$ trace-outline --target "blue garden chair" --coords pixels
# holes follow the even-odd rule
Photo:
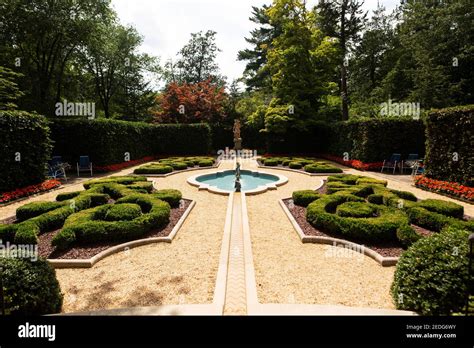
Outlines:
[[[389,160],[384,160],[383,165],[381,171],[382,173],[385,168],[389,169],[393,169],[393,174],[395,174],[395,171],[397,167],[400,164],[401,154],[397,154],[395,153],[393,154],[392,154]]]
[[[65,163],[62,162],[62,157],[60,156],[53,156],[51,160],[48,162],[47,167],[47,176],[54,179],[65,179],[66,183],[67,181],[66,169],[70,167],[69,164]]]
[[[93,175],[92,162],[90,162],[89,156],[80,156],[79,161],[77,164],[77,175],[80,176],[80,172],[84,172],[85,171],[90,172],[91,177]]]

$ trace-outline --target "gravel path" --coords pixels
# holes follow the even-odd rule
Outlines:
[[[289,178],[289,182],[275,191],[271,191],[261,195],[247,197],[249,219],[259,303],[292,303],[339,305],[394,309],[389,291],[393,277],[394,267],[382,267],[372,259],[361,254],[351,251],[335,255],[330,252],[346,250],[323,245],[302,243],[278,203],[278,199],[290,197],[295,190],[316,188],[325,177],[313,177],[291,172],[274,171],[261,168],[266,172],[283,174]],[[248,169],[254,168],[255,164],[247,163],[243,168]]]
[[[192,174],[188,172],[155,179],[157,188],[173,188],[181,190],[185,198],[196,200],[196,205],[171,244],[161,243],[136,248],[110,256],[88,269],[60,269],[56,271],[62,290],[65,295],[63,311],[67,312],[139,306],[154,306],[162,304],[212,303],[224,226],[227,196],[214,195],[204,191],[200,192],[194,187],[186,183],[186,178]],[[232,163],[222,163],[220,168],[231,168]]]

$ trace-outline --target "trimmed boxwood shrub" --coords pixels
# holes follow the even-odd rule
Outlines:
[[[105,219],[108,213],[115,205],[109,204],[85,210],[72,215],[67,219],[62,230],[53,237],[52,244],[59,249],[65,249],[76,243],[83,244],[108,241],[128,241],[142,236],[153,229],[162,227],[169,222],[170,210],[170,205],[166,202],[158,199],[150,195],[137,193],[125,196],[117,200],[116,204],[120,205],[127,203],[137,204],[141,208],[142,214],[132,220],[106,221]]]
[[[342,217],[354,217],[358,218],[367,217],[371,217],[375,216],[376,210],[373,206],[362,202],[346,202],[336,207],[336,214]]]
[[[142,166],[134,170],[134,174],[165,174],[170,173],[173,171],[173,167],[169,165],[159,164],[152,164],[148,165]]]
[[[441,200],[431,199],[427,199],[418,203],[418,206],[422,207],[430,211],[439,213],[444,215],[449,216],[460,219],[462,219],[464,215],[464,208],[460,205],[452,202]]]
[[[214,165],[214,161],[212,160],[208,160],[204,159],[206,160],[200,160],[198,163],[199,167],[210,167]]]
[[[83,185],[85,189],[89,189],[92,185],[104,184],[109,183],[114,183],[123,185],[127,185],[132,184],[138,182],[144,182],[148,180],[146,177],[142,176],[118,176],[114,177],[110,177],[101,179],[90,180],[84,183]]]
[[[474,137],[472,133],[474,126],[474,105],[463,106],[438,110],[430,112],[426,119],[426,150],[425,165],[426,175],[430,178],[451,182],[457,182],[467,186],[474,186],[474,158],[471,151],[474,147]],[[452,160],[456,152],[458,160]]]
[[[131,161],[149,156],[156,156],[161,154],[200,155],[208,154],[211,147],[211,134],[210,127],[206,124],[174,124],[158,125],[139,122],[131,122],[103,119],[92,120],[62,119],[51,123],[52,138],[54,142],[53,154],[63,156],[64,160],[74,164],[81,155],[88,155],[94,165],[102,166],[124,162],[124,153],[129,153]]]
[[[303,165],[301,162],[297,162],[293,161],[291,162],[290,162],[288,166],[290,167],[288,168],[295,169],[300,169],[304,166]]]
[[[265,166],[276,166],[280,163],[278,163],[278,159],[272,158],[265,158],[267,159],[263,159],[263,162]]]
[[[57,202],[68,200],[73,198],[77,196],[83,192],[84,191],[73,191],[75,192],[71,192],[61,193],[56,196],[56,201],[59,201]]]
[[[186,162],[169,162],[169,165],[175,170],[182,170],[187,169],[188,166]]]
[[[417,201],[417,197],[412,193],[407,191],[402,191],[391,189],[388,191],[398,196],[399,198],[404,199],[410,201],[416,202]]]
[[[142,212],[140,206],[136,204],[130,203],[125,203],[119,204],[114,205],[109,209],[105,215],[104,219],[107,221],[119,221],[123,220],[127,221],[132,220],[140,216]]]
[[[358,179],[360,179],[360,177],[356,175],[345,174],[341,174],[339,175],[333,175],[328,177],[328,183],[331,182],[340,182],[347,185],[355,185]]]
[[[342,173],[343,171],[342,169],[332,166],[328,165],[316,164],[309,164],[303,167],[306,172],[313,173]]]
[[[171,189],[162,189],[164,190],[159,190],[154,193],[153,196],[159,199],[169,203],[171,207],[178,207],[182,198],[182,194],[179,190]]]
[[[415,311],[423,315],[448,315],[462,310],[465,303],[465,298],[468,288],[468,284],[472,284],[474,277],[468,278],[468,255],[469,251],[468,242],[469,231],[450,227],[437,234],[421,239],[412,245],[400,258],[397,265],[391,290],[394,301],[398,309]]]
[[[445,227],[451,225],[455,226],[459,228],[464,228],[474,232],[474,221],[465,221],[458,219],[453,218],[442,214],[430,211],[420,206],[416,206],[411,208],[407,209],[407,214],[411,223],[423,227],[432,231],[439,232]]]
[[[368,177],[360,177],[356,180],[356,184],[358,185],[371,184],[387,186],[387,181],[383,180],[380,180]]]
[[[57,313],[61,311],[63,298],[59,283],[56,278],[55,271],[45,259],[39,259],[32,261],[36,258],[13,258],[0,255],[0,262],[3,272],[2,276],[5,300],[6,313],[14,315],[41,315]]]
[[[294,204],[305,207],[312,202],[320,198],[322,195],[317,193],[316,191],[308,190],[304,190],[300,191],[296,191],[292,193],[292,197]]]
[[[401,225],[397,230],[396,234],[399,241],[404,247],[408,247],[423,237],[417,233],[416,232],[411,226],[407,225]]]
[[[46,161],[50,158],[52,146],[50,138],[50,133],[46,119],[42,116],[36,114],[23,111],[9,110],[0,110],[0,137],[1,141],[0,152],[0,192],[5,192],[39,183],[45,180]]]
[[[20,207],[16,211],[16,217],[18,221],[23,221],[43,214],[47,212],[61,207],[64,203],[54,202],[31,202],[33,203],[26,204]]]
[[[337,207],[346,202],[364,202],[364,199],[347,193],[337,193],[330,195],[326,195],[308,205],[306,215],[307,221],[315,227],[332,234],[339,234],[345,237],[361,240],[374,241],[385,241],[396,240],[396,232],[399,226],[408,224],[408,220],[405,214],[399,209],[383,206],[371,205],[375,211],[376,217],[362,218],[346,217],[342,217],[335,214]]]

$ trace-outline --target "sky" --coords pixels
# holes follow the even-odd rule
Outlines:
[[[236,57],[239,50],[246,48],[248,45],[244,38],[248,36],[250,31],[255,27],[249,19],[252,6],[260,6],[264,4],[271,4],[272,0],[112,0],[112,4],[116,11],[122,24],[127,25],[133,25],[144,38],[140,51],[159,57],[162,64],[171,58],[175,60],[178,51],[189,41],[191,33],[202,31],[213,30],[217,32],[216,43],[221,50],[217,57],[217,62],[223,75],[227,76],[229,82],[242,76],[246,63],[237,61]],[[400,0],[378,0],[390,11],[398,4]],[[365,0],[364,9],[370,11],[377,7],[377,0]],[[307,4],[310,8],[316,4],[318,0],[308,0]]]

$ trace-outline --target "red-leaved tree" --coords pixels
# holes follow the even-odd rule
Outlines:
[[[225,112],[225,102],[228,97],[223,87],[219,87],[211,83],[209,79],[195,84],[186,84],[179,85],[176,83],[170,83],[162,94],[157,99],[159,106],[159,110],[155,115],[155,122],[164,123],[197,123],[204,122],[215,123],[220,122],[226,117]]]

